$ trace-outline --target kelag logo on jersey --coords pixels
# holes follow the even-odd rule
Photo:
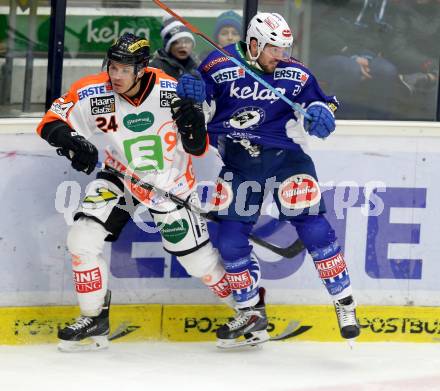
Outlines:
[[[245,72],[242,68],[238,67],[231,67],[229,68],[225,68],[213,73],[211,76],[214,80],[215,82],[219,84],[224,82],[236,80],[240,78],[244,78],[245,76]]]
[[[259,82],[255,81],[254,84],[254,88],[252,89],[248,85],[241,88],[239,86],[235,87],[235,82],[232,83],[230,87],[230,92],[229,96],[232,98],[241,99],[246,100],[244,99],[261,100],[268,100],[274,102],[280,99],[272,90],[262,87]],[[286,89],[278,87],[275,89],[283,95],[287,94],[286,93]]]
[[[228,128],[231,127],[238,129],[247,129],[252,130],[264,121],[265,115],[265,111],[258,107],[251,106],[249,107],[242,108],[233,113],[232,118],[229,120],[224,122],[224,126]]]
[[[300,68],[292,67],[287,67],[285,68],[276,68],[274,72],[274,80],[279,80],[284,79],[296,81],[300,83],[304,86],[310,76]]]
[[[91,115],[100,115],[115,112],[115,97],[110,95],[107,96],[92,98],[90,100]]]
[[[108,90],[105,85],[100,85],[90,86],[84,89],[78,91],[78,96],[80,101],[81,100],[87,97],[90,97],[94,95],[101,94],[108,92]]]

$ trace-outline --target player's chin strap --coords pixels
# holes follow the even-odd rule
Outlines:
[[[279,98],[289,105],[295,111],[299,111],[306,118],[311,121],[314,119],[298,104],[293,102],[271,85],[258,75],[245,64],[240,61],[234,57],[205,34],[198,29],[159,0],[153,0],[153,2],[165,11],[174,17],[182,23],[193,33],[199,36],[224,55],[229,60],[235,64],[247,73],[265,87],[275,94]]]
[[[262,52],[258,46],[257,49],[257,54],[256,56],[252,56],[250,48],[250,44],[246,44],[247,49],[246,56],[248,57],[247,62],[252,66],[260,70],[261,71],[263,70],[258,62],[258,58],[259,58]]]
[[[135,75],[135,78],[132,84],[125,92],[121,93],[121,94],[125,95],[126,94],[131,90],[140,82],[141,78],[138,77],[137,72]]]
[[[135,177],[125,170],[123,171],[101,162],[98,162],[96,167],[111,173],[118,177],[129,181],[135,185],[153,193],[158,196],[167,198],[177,205],[185,208],[196,214],[197,214],[211,221],[218,222],[219,220],[215,215],[187,202],[187,200],[182,199],[171,193],[141,180],[141,179]],[[294,258],[306,248],[303,243],[299,238],[292,244],[285,248],[276,246],[252,234],[248,238],[253,242],[261,246],[284,258]],[[123,164],[118,164],[117,167],[123,167]],[[117,160],[111,157],[113,161],[117,162]]]

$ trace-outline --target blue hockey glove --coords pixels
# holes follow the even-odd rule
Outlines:
[[[307,112],[312,118],[312,121],[305,119],[305,128],[308,133],[315,136],[323,139],[330,135],[334,131],[336,126],[335,122],[335,118],[329,108],[325,107],[325,103],[318,102],[320,103],[313,103],[308,107]]]
[[[205,83],[200,76],[198,76],[195,74],[185,74],[179,79],[176,91],[178,96],[183,99],[192,99],[198,103],[202,103],[206,98]]]

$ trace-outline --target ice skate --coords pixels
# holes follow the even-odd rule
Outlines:
[[[217,337],[217,347],[224,349],[235,348],[248,345],[253,346],[266,342],[270,339],[267,329],[268,324],[264,301],[265,289],[260,287],[259,292],[260,299],[256,306],[239,309],[235,315],[234,319],[219,328],[216,333]]]
[[[76,322],[58,331],[58,337],[60,341],[58,345],[58,350],[65,352],[71,352],[97,350],[107,348],[109,345],[108,337],[109,333],[109,313],[111,297],[111,292],[107,291],[103,308],[100,314],[96,317],[80,316],[76,321]]]
[[[354,341],[355,338],[359,336],[360,332],[360,327],[356,317],[356,303],[351,295],[347,297],[334,302],[337,317],[340,330],[341,336],[349,341],[349,343]]]

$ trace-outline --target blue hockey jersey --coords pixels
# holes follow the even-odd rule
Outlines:
[[[218,51],[212,51],[199,66],[199,70],[206,84],[207,98],[207,103],[211,104],[215,100],[215,113],[208,125],[208,131],[213,135],[223,135],[227,134],[235,138],[245,138],[256,144],[296,150],[300,147],[286,134],[286,126],[288,122],[296,119],[293,109],[286,103]],[[312,102],[319,101],[327,103],[331,110],[335,111],[338,105],[337,99],[333,96],[328,96],[323,93],[312,73],[300,62],[292,58],[288,61],[279,63],[273,73],[264,73],[253,68],[263,79],[292,101],[307,106]],[[225,47],[226,51],[232,56],[245,63],[244,44],[239,42]]]

